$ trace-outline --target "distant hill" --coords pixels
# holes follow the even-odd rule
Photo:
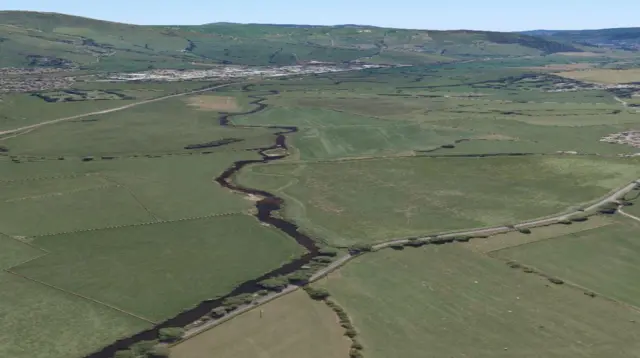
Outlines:
[[[581,45],[611,48],[632,51],[640,51],[640,27],[635,28],[617,28],[594,30],[537,30],[521,32],[523,34],[541,37],[554,41],[577,43]]]
[[[393,29],[356,25],[327,26],[215,23],[197,26],[142,26],[111,22],[53,13],[2,11],[0,15],[0,67],[55,66],[70,66],[90,69],[123,71],[150,68],[181,68],[206,64],[228,63],[252,65],[286,65],[309,61],[344,62],[362,60],[372,62],[396,64],[418,64],[476,58],[544,55],[559,52],[581,52],[581,48],[572,44],[526,34],[474,31],[434,31]]]

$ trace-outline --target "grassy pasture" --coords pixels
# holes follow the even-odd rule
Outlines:
[[[556,73],[557,75],[577,80],[589,82],[597,82],[611,84],[638,82],[640,81],[640,69],[634,69],[620,70],[612,69],[589,69],[591,70],[571,71]]]
[[[77,161],[51,161],[17,164],[5,161],[0,163],[0,180],[9,180],[0,183],[0,210],[4,213],[0,221],[0,231],[8,234],[30,236],[137,223],[196,217],[233,212],[245,211],[251,208],[253,203],[219,186],[213,179],[236,160],[258,158],[257,154],[249,152],[231,152],[224,155],[220,154],[169,157],[148,159],[125,159],[106,161],[81,162]]]
[[[130,154],[154,154],[170,152],[186,152],[185,145],[207,143],[225,138],[247,139],[227,146],[223,149],[237,149],[252,148],[271,145],[273,141],[272,130],[256,129],[249,130],[241,128],[221,127],[214,112],[198,110],[187,103],[184,98],[172,98],[159,102],[142,105],[123,111],[100,115],[88,118],[63,122],[39,128],[32,132],[4,140],[3,145],[8,146],[12,155],[67,155],[72,156]]]
[[[640,223],[624,218],[614,225],[609,225],[585,231],[558,236],[552,239],[498,251],[491,254],[502,258],[514,260],[523,264],[535,267],[548,274],[577,284],[597,293],[640,308],[640,289],[635,283],[640,272],[640,265],[637,259],[640,249],[640,242],[637,237],[640,232]]]
[[[485,240],[474,239],[463,245],[465,247],[483,253],[488,253],[537,242],[540,241],[553,239],[571,234],[575,234],[615,224],[616,221],[604,216],[592,216],[588,221],[567,225],[559,224],[534,228],[530,234],[524,234],[517,231],[493,236]]]
[[[0,292],[0,314],[2,321],[0,328],[0,356],[15,358],[64,358],[84,356],[115,340],[150,327],[147,323],[114,310],[8,273],[3,271],[0,275],[0,283],[4,289]]]
[[[358,339],[364,344],[366,356],[374,358],[399,357],[570,357],[640,357],[640,328],[632,320],[640,318],[639,313],[599,298],[591,298],[567,287],[553,285],[543,279],[511,269],[502,263],[453,244],[400,251],[386,250],[363,256],[317,284],[327,287],[336,301],[349,313],[359,333]]]
[[[22,242],[15,238],[0,233],[0,246],[3,250],[0,250],[0,269],[3,270],[8,268],[38,257],[44,255],[46,252]]]
[[[292,358],[302,357],[315,358],[342,357],[348,355],[350,341],[343,336],[344,330],[338,323],[334,312],[323,303],[311,300],[304,291],[300,290],[242,315],[215,328],[179,344],[171,349],[171,358],[207,358],[213,356],[223,358],[243,358],[266,357]],[[262,317],[259,311],[263,312]]]
[[[104,302],[154,321],[164,320],[206,299],[222,296],[244,281],[257,277],[302,254],[302,249],[294,241],[275,230],[260,225],[254,218],[244,215],[231,216],[101,230],[37,238],[33,243],[53,253],[16,267],[12,271],[63,289]]]
[[[285,214],[303,227],[339,245],[347,245],[357,242],[375,242],[392,238],[491,225],[502,225],[556,213],[583,202],[595,199],[639,176],[637,160],[611,159],[582,157],[441,158],[403,158],[253,166],[240,173],[237,179],[241,184],[278,192],[288,199]]]
[[[131,100],[105,101],[85,101],[71,102],[49,103],[37,97],[26,94],[4,94],[0,96],[0,130],[8,130],[55,119],[69,117],[85,113],[123,106],[127,104],[135,102]]]

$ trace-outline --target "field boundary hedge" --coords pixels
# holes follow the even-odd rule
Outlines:
[[[161,224],[167,224],[185,221],[190,221],[208,219],[219,217],[238,215],[249,215],[244,212],[230,212],[228,213],[214,214],[202,216],[182,218],[181,219],[156,221],[140,223],[123,225],[116,225],[98,228],[85,229],[62,232],[36,235],[30,236],[35,238],[48,237],[50,236],[65,235],[86,232],[116,229],[141,226]]]

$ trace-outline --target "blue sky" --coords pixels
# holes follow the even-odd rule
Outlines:
[[[140,24],[199,24],[222,21],[248,23],[343,24],[348,23],[407,28],[430,29],[476,29],[506,31],[533,29],[573,29],[619,27],[640,27],[640,0],[527,0],[362,0],[318,0],[314,1],[294,0],[67,0],[0,0],[0,10],[26,10],[59,12],[107,20]]]

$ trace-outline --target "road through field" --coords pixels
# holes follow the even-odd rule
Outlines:
[[[525,221],[514,225],[514,227],[528,228],[553,224],[566,219],[572,215],[595,210],[602,205],[609,202],[617,200],[635,188],[640,184],[640,178],[625,186],[616,190],[583,210],[578,210],[540,219]],[[289,285],[284,290],[267,295],[256,299],[253,303],[243,306],[221,318],[208,321],[204,324],[189,330],[185,334],[183,338],[188,339],[200,334],[255,308],[266,303],[274,300],[299,289],[299,286],[293,285]],[[449,233],[444,233],[433,235],[430,237],[448,238],[460,236],[489,235],[487,236],[513,231],[513,227],[503,226],[481,228]],[[309,282],[314,282],[324,277],[330,273],[344,265],[359,255],[348,253],[332,263],[325,268],[315,273],[309,280]],[[372,251],[376,251],[382,249],[395,245],[402,245],[412,241],[409,239],[395,239],[372,246]],[[619,210],[620,213],[635,220],[640,221],[640,218],[631,215]]]
[[[142,101],[110,109],[86,113],[78,115],[56,119],[42,122],[27,126],[8,130],[0,131],[0,136],[10,134],[16,134],[23,131],[30,131],[46,125],[53,124],[70,120],[105,114],[116,112],[142,105],[161,101],[172,98],[204,92],[228,86],[231,84],[224,84],[203,89],[170,95]],[[0,138],[1,141],[4,138]]]
[[[624,216],[625,216],[633,220],[640,222],[640,218],[637,217],[627,213],[622,210],[622,208],[621,207],[618,211]]]

